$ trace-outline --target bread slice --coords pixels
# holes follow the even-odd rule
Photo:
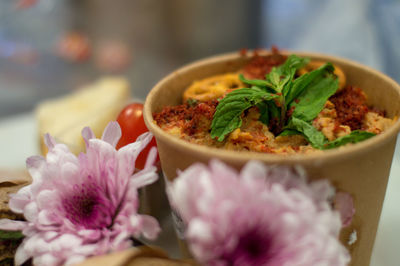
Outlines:
[[[59,142],[67,144],[72,152],[76,154],[84,150],[84,142],[81,136],[82,129],[87,126],[91,127],[97,137],[101,137],[103,130],[110,121],[115,121],[118,114],[131,97],[129,84],[126,79],[119,77],[105,77],[66,96],[56,99],[48,100],[39,104],[36,109],[36,115],[38,122],[41,153],[46,154],[47,150],[43,140],[44,134],[49,133]]]

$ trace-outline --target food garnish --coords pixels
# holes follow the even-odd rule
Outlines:
[[[240,80],[251,87],[243,88],[232,91],[219,101],[211,126],[211,137],[223,142],[227,134],[242,126],[242,113],[252,107],[257,107],[260,112],[260,121],[268,126],[271,131],[277,136],[284,136],[296,134],[303,135],[308,142],[316,149],[328,149],[338,147],[350,143],[355,143],[370,138],[376,134],[359,130],[354,131],[347,135],[330,142],[322,132],[317,130],[311,123],[322,110],[326,102],[338,89],[339,80],[334,73],[335,67],[330,63],[326,63],[318,68],[296,78],[296,72],[307,64],[309,60],[291,54],[283,65],[272,68],[271,72],[265,75],[265,80],[249,80],[240,75]]]

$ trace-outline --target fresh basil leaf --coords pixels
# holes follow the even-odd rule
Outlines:
[[[284,129],[288,129],[295,130],[302,133],[303,135],[311,145],[315,148],[319,149],[323,149],[324,145],[327,141],[325,137],[322,132],[319,131],[308,122],[302,120],[297,118],[298,117],[292,117],[289,122],[286,128]]]
[[[24,236],[21,231],[10,231],[0,230],[0,240],[11,240],[20,239],[24,237]]]
[[[278,135],[281,136],[289,136],[296,135],[300,135],[302,134],[298,131],[293,129],[285,129]]]
[[[251,88],[244,88],[235,90],[226,95],[219,103],[216,109],[211,126],[211,137],[214,138],[218,137],[218,141],[224,141],[225,136],[237,128],[241,127],[242,121],[240,116],[243,112],[251,107],[258,105],[262,101],[274,99],[279,96],[269,93],[257,87],[253,87]]]
[[[293,78],[295,73],[295,70],[288,70],[288,72],[284,74],[280,68],[273,67],[275,68],[272,68],[271,72],[266,75],[266,81],[270,83],[275,92],[280,93],[282,93],[283,89],[287,83],[288,84]]]
[[[281,70],[280,72],[278,68],[273,68],[271,72],[270,73],[266,75],[266,80],[271,81],[269,82],[275,86],[275,87],[279,87],[281,82]]]
[[[275,92],[282,93],[286,85],[290,83],[293,79],[297,69],[303,66],[308,62],[306,58],[301,58],[295,55],[290,55],[283,65],[277,67],[273,67],[271,71],[266,75],[265,80],[255,80],[251,81],[247,80],[241,80],[248,84],[264,87],[270,88],[274,90]]]
[[[254,79],[252,80],[247,79],[242,75],[244,74],[239,74],[239,79],[244,83],[249,85],[256,86],[262,88],[271,88],[274,86],[269,82],[268,82],[265,80]]]
[[[285,92],[285,87],[291,83],[297,70],[307,64],[309,60],[306,58],[302,58],[292,54],[288,58],[283,65],[280,66],[272,69],[271,74],[272,75],[267,74],[266,78],[267,80],[271,79],[271,82],[278,88],[278,92]]]
[[[319,68],[308,73],[302,75],[293,82],[292,85],[285,95],[286,104],[288,105],[301,94],[302,94],[305,89],[313,82],[317,79],[321,77],[326,76],[327,73],[333,73],[334,69],[333,65],[329,63],[327,63]]]
[[[279,120],[281,119],[281,114],[280,109],[276,104],[274,101],[269,101],[267,102],[268,106],[271,119],[272,118]]]
[[[290,55],[283,65],[279,67],[282,69],[282,73],[288,73],[291,69],[295,69],[296,70],[304,66],[309,63],[310,60],[307,58],[298,57],[298,56],[293,54],[291,55]]]
[[[259,108],[260,116],[259,121],[260,121],[268,126],[270,125],[271,119],[278,121],[280,121],[280,114],[281,116],[280,110],[276,105],[274,101],[264,101],[260,103],[256,106]]]
[[[350,143],[356,143],[370,138],[376,135],[376,134],[370,132],[358,130],[354,130],[349,134],[327,143],[322,147],[325,149],[330,149],[334,148]]]
[[[260,102],[257,106],[259,110],[260,114],[259,121],[260,121],[266,125],[269,125],[270,120],[270,116],[269,112],[268,103],[263,101],[264,102]]]
[[[326,72],[325,69],[318,69],[319,74],[313,78],[311,82],[307,77],[314,76],[309,75],[305,78],[302,79],[305,84],[304,86],[300,80],[299,83],[293,85],[292,89],[294,90],[299,89],[303,87],[301,94],[297,97],[298,101],[292,101],[289,105],[287,109],[294,108],[292,115],[293,116],[305,121],[311,121],[320,113],[324,106],[327,100],[337,91],[338,87],[338,79],[333,76],[333,75]]]

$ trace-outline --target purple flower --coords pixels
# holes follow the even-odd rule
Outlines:
[[[111,121],[105,130],[101,139],[96,139],[93,132],[89,128],[85,128],[82,133],[86,143],[87,154],[82,153],[77,157],[69,151],[66,145],[56,143],[50,135],[45,135],[45,141],[49,151],[46,157],[34,156],[27,159],[27,167],[33,179],[32,184],[23,188],[16,194],[12,195],[9,203],[11,210],[24,215],[26,222],[22,221],[0,220],[0,229],[11,230],[22,230],[25,237],[16,254],[15,261],[17,265],[24,263],[27,259],[32,258],[35,265],[49,265],[72,264],[80,261],[89,256],[103,254],[111,251],[124,249],[132,245],[130,238],[142,235],[147,238],[153,239],[158,235],[160,228],[157,221],[152,217],[138,214],[138,188],[154,182],[157,178],[156,168],[153,164],[156,158],[156,149],[151,150],[144,169],[134,173],[136,159],[145,146],[149,143],[152,137],[151,133],[146,133],[139,137],[137,141],[122,148],[117,151],[115,147],[121,135],[119,124]]]
[[[333,190],[327,181],[317,181],[307,185],[304,177],[299,172],[289,168],[267,167],[258,162],[249,162],[239,173],[219,161],[212,160],[209,167],[201,164],[193,165],[180,174],[178,178],[169,186],[168,193],[172,205],[181,216],[186,226],[185,235],[192,253],[198,261],[205,265],[239,265],[304,266],[317,265],[336,266],[345,265],[351,260],[347,251],[338,240],[338,235],[341,228],[340,214],[333,210],[328,200],[332,195]]]

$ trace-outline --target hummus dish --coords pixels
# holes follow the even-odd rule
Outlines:
[[[172,135],[192,143],[213,147],[237,151],[252,151],[266,153],[290,154],[320,152],[324,150],[352,144],[362,141],[381,133],[391,126],[397,118],[385,118],[385,110],[379,110],[367,104],[367,96],[362,89],[346,83],[346,74],[339,67],[328,62],[314,61],[294,55],[284,56],[274,49],[270,55],[262,56],[255,53],[247,64],[235,72],[221,74],[194,81],[182,94],[182,104],[175,106],[166,106],[159,112],[153,113],[154,122],[162,129]]]

